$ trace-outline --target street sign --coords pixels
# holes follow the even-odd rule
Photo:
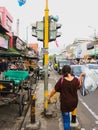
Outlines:
[[[48,53],[48,48],[41,48],[41,52],[44,54],[48,54],[49,52]]]

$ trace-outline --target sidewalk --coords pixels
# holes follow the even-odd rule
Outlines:
[[[43,113],[44,109],[44,82],[39,80],[36,90],[36,100],[35,113],[36,123],[39,127],[39,129],[35,127],[32,128],[31,120],[30,111],[30,107],[28,111],[25,119],[21,130],[37,130],[35,129],[42,130],[63,130],[63,126],[62,122],[61,113],[59,107],[59,102],[55,103],[57,104],[53,103],[48,105],[48,110],[51,114],[52,112],[52,116],[45,117]],[[79,127],[79,123],[77,119],[77,123],[73,124],[71,122],[71,130],[80,130]],[[49,89],[51,87],[50,83],[49,85]]]

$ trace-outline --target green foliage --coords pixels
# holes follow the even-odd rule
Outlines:
[[[8,51],[11,52],[17,52],[18,54],[18,51],[13,48],[9,48]]]
[[[55,56],[54,55],[50,55],[49,57],[49,61],[53,61]]]

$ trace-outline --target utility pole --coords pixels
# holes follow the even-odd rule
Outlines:
[[[44,56],[43,55],[44,61],[44,70],[45,74],[44,83],[44,114],[46,114],[48,106],[48,102],[47,98],[48,94],[48,52],[43,54]],[[48,0],[46,0],[45,17],[44,15],[44,35],[43,46],[47,51],[48,49],[49,35],[49,13],[48,4]]]
[[[48,94],[48,64],[49,60],[48,55],[49,51],[48,53],[48,45],[49,47],[48,43],[56,40],[56,38],[61,36],[61,33],[59,32],[58,31],[59,28],[61,28],[61,24],[56,24],[57,20],[58,22],[58,17],[49,16],[48,1],[49,0],[46,0],[46,6],[44,11],[45,14],[43,18],[43,21],[37,21],[37,22],[32,24],[32,36],[37,37],[37,38],[39,41],[43,41],[43,49],[42,47],[43,51],[42,49],[43,53],[43,58],[44,72],[44,76],[45,74],[44,79],[44,114],[47,115],[50,113],[48,111],[47,113],[48,106],[48,102],[47,98]]]
[[[95,28],[91,26],[87,26],[92,29],[93,29],[94,33],[94,48],[95,58],[96,60],[96,28]]]

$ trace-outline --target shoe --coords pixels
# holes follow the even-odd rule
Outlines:
[[[72,116],[71,123],[76,123],[76,115],[72,115],[71,118]]]

